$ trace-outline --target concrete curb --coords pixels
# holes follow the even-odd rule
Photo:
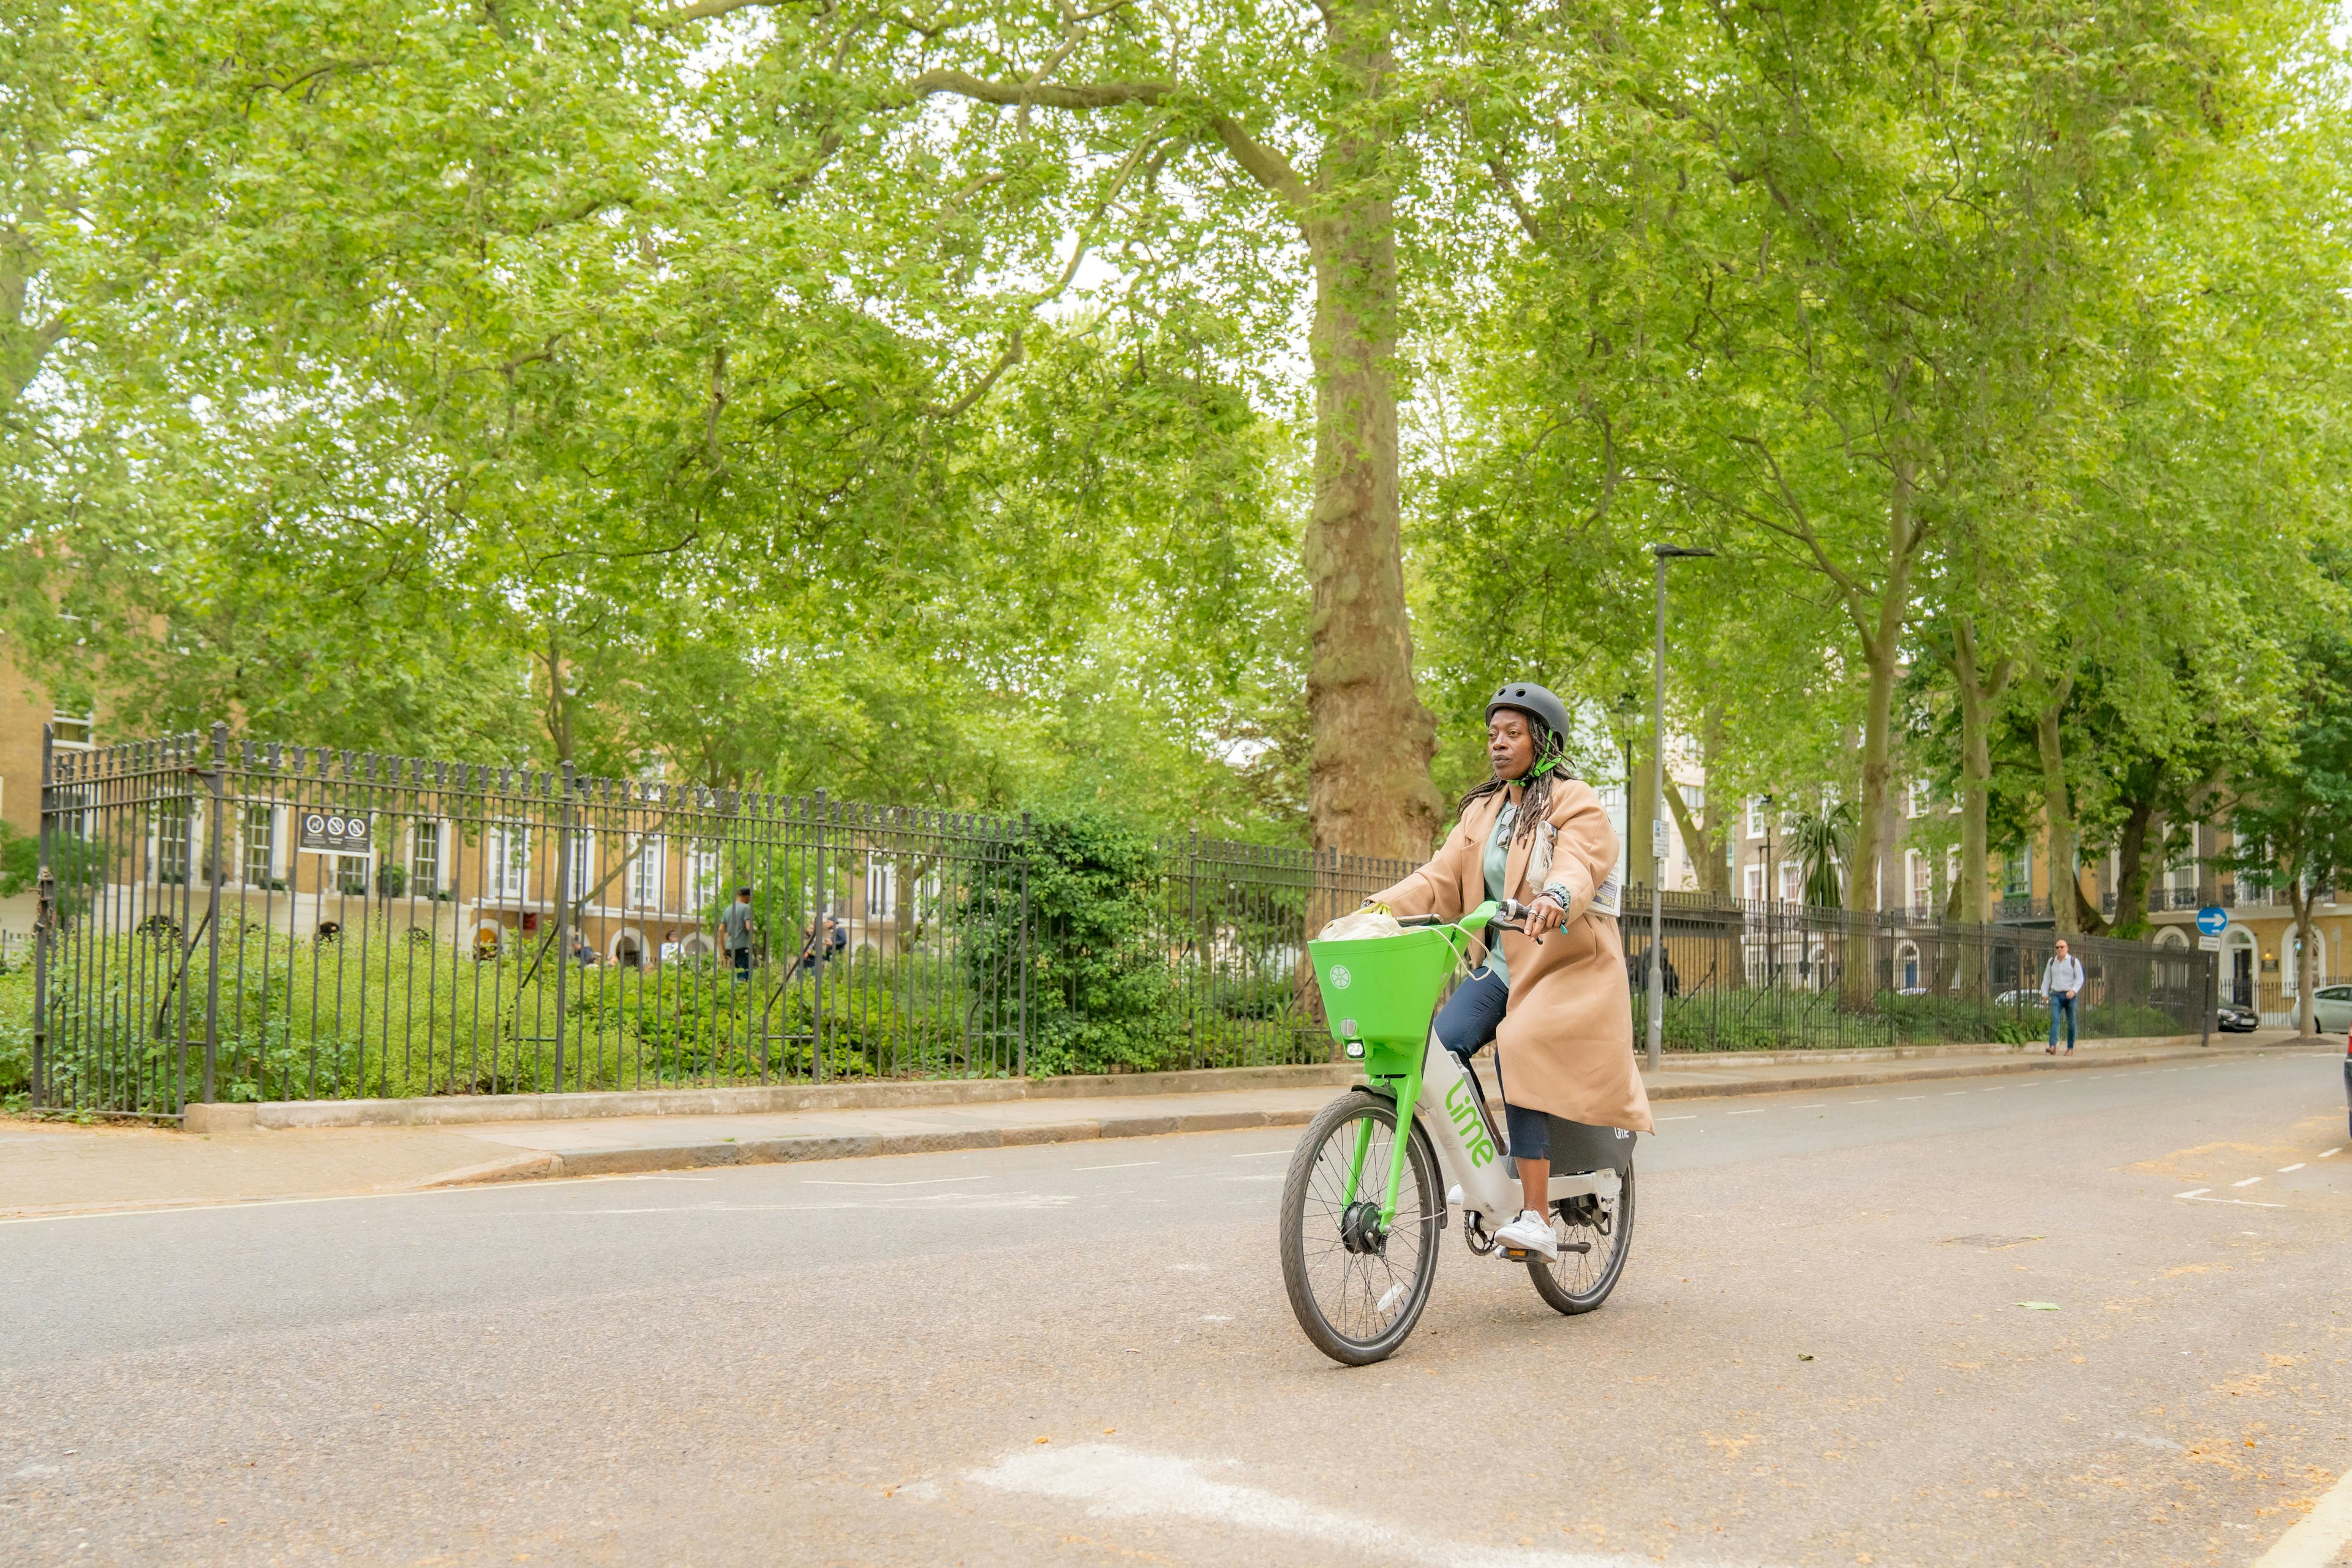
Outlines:
[[[2236,1055],[2278,1048],[2274,1044],[2251,1047],[2198,1047],[2125,1053],[2103,1052],[2095,1058],[2047,1057],[2036,1047],[2034,1058],[1948,1067],[1814,1075],[1798,1079],[1761,1079],[1704,1083],[1652,1085],[1648,1091],[1653,1101],[1711,1098],[1921,1081],[2056,1071],[2074,1071],[2176,1060],[2188,1057],[2210,1058],[2217,1054]]]
[[[868,1134],[817,1134],[747,1142],[535,1153],[465,1168],[396,1189],[416,1191],[548,1178],[622,1175],[724,1166],[863,1158],[1305,1124],[1314,1110],[1182,1113],[959,1131]]]
[[[730,1115],[874,1109],[915,1109],[1024,1101],[1129,1098],[1258,1089],[1344,1086],[1357,1076],[1352,1063],[1331,1063],[1038,1079],[910,1080],[693,1089],[190,1104],[181,1123],[184,1131],[217,1134],[283,1130],[362,1127],[458,1126],[515,1121],[592,1120],[614,1117]],[[1667,1069],[1709,1071],[1827,1063],[1923,1062],[1947,1056],[2039,1055],[2039,1045],[1963,1044],[1787,1052],[1668,1053]],[[2082,1041],[2079,1049],[2100,1053],[2199,1047],[2196,1036]]]
[[[1107,1118],[1013,1127],[900,1133],[815,1134],[756,1141],[530,1154],[467,1168],[411,1184],[410,1191],[510,1181],[639,1173],[736,1165],[838,1160],[1306,1124],[1315,1109],[1275,1111],[1208,1111]],[[1649,1097],[1654,1101],[1722,1098],[1896,1083],[2091,1069],[2212,1056],[2212,1048],[2191,1048],[2039,1059],[1811,1076],[1653,1086]]]
[[[1354,1075],[1353,1064],[1337,1063],[1035,1079],[902,1080],[756,1088],[261,1102],[254,1105],[189,1105],[183,1130],[204,1131],[448,1125],[653,1116],[733,1115],[875,1109],[914,1109],[1024,1101],[1123,1098],[1250,1089],[1345,1085]]]

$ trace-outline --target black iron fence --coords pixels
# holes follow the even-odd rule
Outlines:
[[[1915,919],[1908,910],[1861,915],[1830,908],[1756,902],[1667,892],[1662,913],[1664,944],[1664,1045],[1670,1050],[1724,1050],[1886,1046],[1950,1042],[2017,1042],[2044,1037],[2051,1019],[2042,981],[2057,937],[2048,929],[1967,925]],[[2214,1016],[2214,953],[2090,937],[2066,939],[2086,973],[2076,1007],[2081,1037],[2207,1035]],[[1651,906],[1649,889],[1635,888],[1627,899],[1622,920],[1637,1040],[1646,1037]]]
[[[34,959],[33,1103],[138,1115],[173,1115],[189,1100],[283,1100],[806,1082],[854,1077],[956,1077],[1286,1063],[1325,1058],[1328,1047],[1297,974],[1304,933],[1405,871],[1405,865],[1192,838],[1160,843],[1095,826],[751,794],[251,742],[215,731],[88,751],[51,748],[44,763],[42,909]]]
[[[1330,1048],[1301,958],[1306,935],[1408,870],[1408,864],[1211,840],[1151,838],[1093,822],[955,814],[361,753],[236,739],[195,734],[44,756],[41,903],[33,953],[32,1101],[45,1107],[168,1117],[189,1100],[394,1097],[1271,1065],[1328,1059]],[[2032,1037],[2047,1022],[2039,985],[2051,933],[1666,894],[1666,1045],[1675,1049],[1782,1048]],[[2084,938],[2085,1035],[2201,1033],[2212,1015],[2213,955]],[[1638,1037],[1646,1004],[1647,893],[1635,889],[1623,920]]]

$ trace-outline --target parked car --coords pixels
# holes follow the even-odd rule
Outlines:
[[[2013,990],[2000,994],[1995,999],[1995,1005],[2047,1008],[2049,1002],[2048,993],[2037,988]]]
[[[2222,1002],[2217,1008],[2216,1027],[2222,1032],[2254,1032],[2260,1026],[2260,1015],[2253,1009]]]
[[[2352,1030],[2352,984],[2324,986],[2314,994],[2315,1022],[2318,1031],[2323,1034],[2343,1034]]]
[[[2347,1056],[2344,1068],[2347,1100],[2347,1131],[2352,1132],[2352,1037],[2347,1037]]]

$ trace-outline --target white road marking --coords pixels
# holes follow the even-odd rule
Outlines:
[[[1248,1159],[1286,1156],[1295,1152],[1287,1149],[1255,1152],[1235,1154],[1229,1157],[1236,1159]]]
[[[1036,1445],[1013,1451],[986,1468],[967,1472],[967,1480],[995,1489],[1081,1505],[1089,1518],[1187,1520],[1318,1543],[1326,1558],[1380,1556],[1444,1568],[1630,1568],[1652,1560],[1642,1556],[1492,1547],[1457,1542],[1216,1477],[1210,1465],[1184,1458],[1150,1454],[1107,1443],[1064,1446]]]
[[[2201,1196],[2189,1200],[2214,1204],[2273,1208],[2281,1208],[2287,1206],[2282,1204],[2230,1198]]]
[[[1156,1161],[1137,1162],[1073,1168],[1073,1173],[1138,1168],[1158,1165],[1162,1163]]]
[[[1876,1103],[1880,1101],[1875,1098],[1852,1100],[1845,1103],[1852,1104],[1864,1104]]]
[[[2336,1562],[2341,1550],[2352,1540],[2352,1473],[2346,1474],[2318,1500],[2308,1513],[2273,1545],[2252,1568],[2323,1568]]]
[[[1657,1121],[1664,1121],[1681,1120],[1690,1120],[1698,1119],[1697,1113],[1688,1113],[1680,1115],[1671,1116],[1654,1119]]]
[[[1820,1109],[1827,1107],[1828,1102],[1817,1102],[1811,1104],[1799,1106],[1794,1109]]]
[[[1768,1108],[1759,1108],[1755,1109],[1726,1112],[1725,1114],[1730,1116],[1764,1113]]]
[[[1918,1100],[1929,1097],[1925,1095],[1915,1095],[1904,1097],[1895,1097],[1898,1102],[1909,1100]]]
[[[2319,1157],[2324,1159],[2332,1156],[2340,1152],[2342,1145],[2325,1151]]]
[[[2286,1173],[2305,1168],[2305,1163],[2299,1163],[2281,1168],[2277,1173]]]
[[[2210,1188],[2201,1188],[2179,1194],[2174,1194],[2176,1198],[2187,1199],[2199,1197],[2210,1191]]]
[[[1952,1097],[1965,1094],[1968,1090],[1958,1090],[1954,1091],[1945,1091],[1944,1097]]]
[[[2242,1187],[2248,1185],[2254,1184],[2263,1179],[2261,1175],[2256,1175],[2231,1184],[2235,1187]]]

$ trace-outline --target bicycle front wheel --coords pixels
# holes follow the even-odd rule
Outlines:
[[[1620,1192],[1613,1200],[1584,1195],[1554,1204],[1563,1240],[1559,1258],[1551,1262],[1531,1255],[1528,1265],[1538,1292],[1547,1303],[1563,1314],[1575,1315],[1594,1310],[1605,1301],[1622,1273],[1632,1240],[1635,1213],[1635,1173],[1630,1157],[1622,1169]]]
[[[1385,1359],[1410,1335],[1430,1296],[1437,1257],[1437,1233],[1444,1216],[1434,1151],[1418,1125],[1404,1129],[1406,1162],[1392,1220],[1384,1226],[1379,1217],[1399,1132],[1393,1100],[1353,1091],[1323,1109],[1309,1124],[1294,1154],[1285,1184],[1280,1221],[1281,1260],[1286,1289],[1300,1326],[1318,1349],[1343,1364],[1360,1365]]]

